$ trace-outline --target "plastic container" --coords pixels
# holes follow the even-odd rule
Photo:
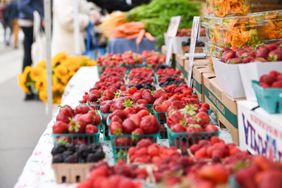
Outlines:
[[[249,13],[250,9],[250,0],[244,0],[230,1],[226,1],[220,0],[222,1],[214,0],[207,0],[208,14],[217,16],[218,17],[224,17],[230,15],[246,15]]]
[[[74,144],[80,142],[89,144],[90,143],[99,143],[100,141],[100,126],[102,125],[98,125],[97,128],[98,128],[98,132],[94,134],[84,134],[86,133],[80,134],[52,134],[53,142],[55,143],[62,142],[66,142]]]
[[[192,145],[197,143],[201,140],[205,139],[205,140],[209,139],[214,136],[218,136],[219,135],[219,131],[215,132],[204,132],[192,133],[184,132],[178,133],[174,132],[166,125],[165,125],[168,135],[169,145],[172,146],[176,147],[181,150],[182,153],[186,153],[188,148]]]
[[[275,89],[273,88],[265,89],[259,86],[259,82],[257,81],[252,81],[252,85],[254,89],[257,99],[259,106],[269,113],[272,114],[282,113],[282,87],[281,89],[279,88]]]
[[[104,140],[106,141],[110,140],[108,131],[108,127],[107,120],[109,116],[111,113],[102,113],[101,111],[102,121],[103,125],[102,126],[101,132],[104,136]]]
[[[166,112],[159,112],[155,111],[154,107],[153,110],[153,112],[158,121],[162,124],[166,123]]]

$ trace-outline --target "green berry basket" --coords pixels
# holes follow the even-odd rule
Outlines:
[[[201,140],[207,140],[214,136],[218,136],[220,132],[221,131],[213,132],[199,132],[195,133],[181,132],[180,133],[172,131],[165,123],[165,126],[167,130],[169,145],[172,146],[176,147],[182,151],[182,153],[185,153],[190,146],[197,143]]]
[[[115,163],[120,160],[126,161],[127,159],[127,152],[130,147],[135,146],[139,140],[146,138],[152,140],[152,142],[156,143],[158,139],[159,135],[159,133],[151,134],[138,135],[126,134],[118,135],[114,135],[110,133],[109,126],[108,128],[108,132],[112,147],[113,157],[114,155],[114,161]],[[107,124],[110,125],[110,118],[107,118]]]
[[[252,81],[252,85],[255,92],[256,96],[259,106],[269,113],[272,114],[282,113],[282,89],[276,88],[269,88],[265,89],[260,86],[258,81]]]
[[[98,128],[98,132],[94,134],[88,134],[84,133],[80,134],[52,134],[53,143],[72,143],[70,144],[84,143],[88,144],[93,143],[99,143],[100,141],[100,133],[101,125],[98,125],[97,128]]]
[[[110,140],[108,132],[108,125],[110,124],[107,124],[107,120],[109,116],[111,113],[104,113],[100,112],[102,117],[102,124],[101,133],[104,135],[104,139],[105,141],[109,141]]]
[[[161,124],[162,128],[161,126],[160,137],[160,139],[165,139],[169,138],[167,136],[167,129],[164,125],[166,122],[166,112],[156,112],[153,106],[152,109],[154,115]]]
[[[127,153],[129,148],[136,145],[138,141],[145,138],[148,139],[152,140],[152,142],[156,143],[159,136],[159,133],[153,134],[135,135],[128,134],[116,135],[112,135],[109,131],[109,135],[111,142],[113,155],[114,157],[114,161],[115,163],[120,160],[126,161],[127,159]]]

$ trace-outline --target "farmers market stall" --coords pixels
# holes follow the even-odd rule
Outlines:
[[[153,0],[150,4],[140,6],[126,13],[116,12],[108,16],[99,28],[110,39],[109,48],[110,53],[97,58],[97,63],[83,56],[69,56],[65,54],[59,54],[52,59],[53,78],[58,84],[53,89],[54,94],[61,94],[55,102],[62,104],[44,132],[17,182],[16,187],[66,187],[95,188],[111,187],[122,188],[126,186],[135,188],[148,187],[186,187],[190,188],[207,187],[241,187],[280,188],[282,175],[281,155],[282,71],[282,39],[280,30],[282,10],[250,13],[250,4],[246,0],[232,1],[208,1],[208,15],[202,19],[201,25],[206,29],[200,28],[199,10],[198,3],[182,0]],[[20,75],[21,86],[25,91],[31,83],[41,94],[41,98],[46,100],[38,72],[47,66],[42,62]],[[165,36],[169,36],[166,54],[156,51],[142,49],[153,48],[153,44],[163,44]],[[169,20],[177,20],[176,26],[168,29]],[[204,56],[196,56],[197,52],[204,53]]]

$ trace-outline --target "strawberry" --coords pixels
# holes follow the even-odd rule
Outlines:
[[[176,124],[171,126],[171,130],[175,132],[185,132],[186,131],[185,127],[180,124]]]
[[[141,140],[137,143],[136,149],[137,148],[138,149],[143,147],[147,147],[151,145],[152,143],[153,142],[149,139],[143,139]]]
[[[273,75],[267,74],[269,75],[264,75],[260,77],[260,82],[262,83],[266,83],[268,85],[272,85],[272,83],[276,81],[276,77]]]
[[[206,150],[208,149],[204,148],[200,148],[199,150],[195,152],[194,156],[196,157],[194,158],[200,159],[208,157],[207,156],[207,152],[206,154],[207,151]]]
[[[270,52],[268,48],[264,46],[261,46],[257,48],[256,51],[256,57],[258,58],[262,58],[267,59],[269,52]]]
[[[110,133],[114,135],[119,135],[123,133],[123,129],[121,123],[116,121],[112,121],[110,125]]]
[[[138,113],[137,111],[138,116],[142,118],[143,117],[147,115],[149,115],[149,114],[148,110],[144,110],[146,109],[142,110],[141,109]]]
[[[227,169],[221,164],[217,164],[213,165],[207,165],[203,167],[198,171],[198,175],[203,178],[207,180],[211,181],[216,184],[223,184],[227,182],[229,173]]]
[[[130,115],[129,118],[130,119],[132,120],[137,127],[139,127],[141,120],[140,116],[137,114],[132,114],[134,115]]]
[[[187,127],[186,128],[186,132],[192,133],[197,132],[204,132],[204,130],[200,125],[196,124],[191,124]]]
[[[278,48],[270,52],[268,56],[268,60],[271,61],[281,61],[282,59],[282,47],[281,47],[279,48]]]
[[[148,153],[151,157],[154,156],[158,156],[159,154],[159,150],[156,144],[152,144],[154,145],[150,145],[148,148]]]
[[[198,112],[200,113],[196,114],[196,118],[197,118],[199,124],[203,126],[204,125],[209,123],[210,121],[209,115],[208,114],[203,112]]]
[[[143,135],[144,133],[142,129],[140,128],[136,128],[132,133],[133,137],[136,136]]]
[[[215,125],[209,124],[205,127],[205,131],[208,132],[217,132],[218,130],[218,129]]]
[[[155,116],[151,115],[148,115],[143,117],[140,124],[140,128],[143,129],[144,133],[147,134],[151,134],[159,132],[160,128],[160,124],[157,120]]]
[[[127,119],[124,121],[123,120],[122,126],[124,133],[129,134],[131,134],[137,127],[134,122],[130,119],[129,118]]]
[[[74,116],[74,112],[72,108],[70,106],[66,105],[61,107],[60,108],[58,115],[56,116],[56,120],[58,121],[62,121],[66,123],[69,123],[71,117],[72,118]]]
[[[62,121],[56,121],[52,128],[53,129],[53,133],[56,134],[64,134],[68,132],[68,124]]]
[[[122,124],[122,120],[119,116],[115,115],[114,116],[110,116],[111,122],[120,122],[118,123]]]
[[[93,134],[98,133],[98,128],[95,126],[91,124],[90,124],[86,125],[86,126],[85,130],[86,134]]]
[[[276,81],[272,83],[271,87],[274,88],[282,88],[282,80],[278,81]]]
[[[83,114],[87,113],[90,109],[89,106],[84,105],[80,105],[76,107],[74,111],[75,114]]]

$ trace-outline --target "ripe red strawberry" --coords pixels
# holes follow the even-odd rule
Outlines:
[[[171,130],[175,132],[185,132],[186,130],[186,128],[182,125],[178,123],[178,124],[173,125],[171,126]]]
[[[86,126],[85,130],[86,134],[93,134],[98,133],[98,128],[95,126],[91,124],[90,124],[86,125]]]
[[[125,120],[124,120],[122,124],[122,126],[124,133],[129,134],[131,134],[137,127],[134,122],[130,119],[129,118]]]
[[[268,56],[268,60],[273,61],[281,61],[282,59],[282,48],[280,48],[282,47],[278,48],[270,52]]]
[[[197,119],[199,124],[203,126],[204,125],[209,123],[210,121],[209,115],[208,114],[203,112],[199,112],[196,116]]]
[[[133,137],[136,136],[143,135],[144,133],[144,131],[140,128],[136,128],[132,133]]]
[[[143,147],[147,147],[151,145],[152,143],[153,142],[149,139],[143,139],[139,141],[136,147],[138,149]]]
[[[149,115],[149,114],[148,110],[139,110],[141,111],[137,112],[138,116],[142,118],[143,117],[147,115]]]
[[[58,114],[56,117],[57,122],[58,121],[62,121],[66,123],[69,123],[71,117],[72,118],[74,116],[74,112],[73,110],[70,106],[66,105],[62,107],[61,106]]]
[[[200,149],[200,146],[198,144],[194,144],[189,148],[191,152],[192,154],[193,152],[193,154]]]
[[[229,173],[227,169],[221,164],[216,164],[214,165],[206,165],[203,167],[198,171],[198,175],[203,178],[211,181],[216,184],[222,184],[227,182]]]
[[[151,134],[159,132],[160,128],[160,124],[157,120],[155,116],[151,115],[148,115],[143,117],[140,124],[140,128],[143,129],[144,133],[147,134]]]
[[[278,81],[276,81],[272,83],[271,87],[276,88],[282,88],[282,80]]]
[[[116,138],[115,140],[115,144],[118,146],[129,146],[131,142],[131,139],[126,137],[119,137],[121,138]]]
[[[116,115],[112,116],[111,116],[110,120],[111,118],[111,122],[120,122],[118,123],[122,124],[122,120],[119,116]]]
[[[207,156],[207,150],[206,152],[207,149],[203,147],[204,148],[201,148],[197,151],[195,153],[195,157],[198,159],[206,158]]]
[[[266,75],[261,76],[260,81],[262,83],[266,83],[268,85],[272,85],[272,83],[276,81],[276,77],[273,75],[268,74]]]
[[[83,114],[87,113],[90,109],[89,106],[84,105],[80,105],[76,107],[74,111],[75,114]]]
[[[130,119],[133,121],[137,128],[138,127],[140,126],[141,119],[139,115],[137,114],[132,114],[134,115],[130,115],[129,118]]]
[[[121,123],[114,121],[112,121],[110,125],[110,133],[114,135],[119,135],[123,133],[123,129]]]
[[[56,121],[52,128],[53,129],[53,133],[56,134],[64,134],[68,132],[68,124],[62,121]]]
[[[186,128],[186,132],[192,133],[197,132],[204,132],[204,130],[200,125],[196,124],[192,124],[187,127]]]
[[[205,127],[205,131],[208,132],[217,132],[218,130],[218,129],[215,125],[209,124]]]
[[[151,157],[154,156],[158,156],[159,154],[159,149],[156,144],[152,144],[154,145],[150,145],[148,148],[148,153]]]

